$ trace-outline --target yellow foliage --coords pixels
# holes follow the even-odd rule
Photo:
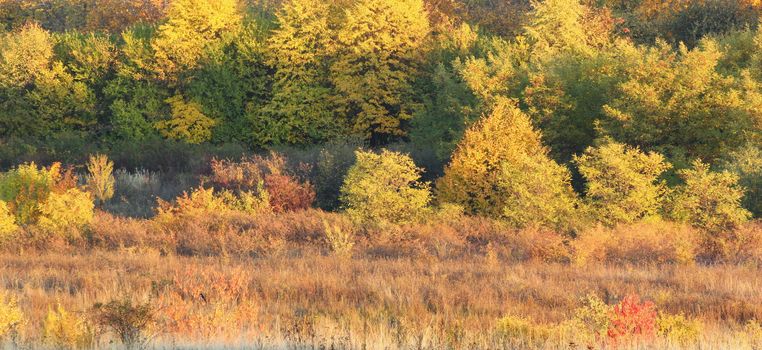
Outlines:
[[[62,193],[51,193],[45,201],[40,204],[40,216],[37,224],[43,229],[53,234],[71,239],[79,238],[80,230],[91,223],[94,217],[94,203],[89,193],[80,190],[76,188],[71,188]]]
[[[430,31],[428,20],[421,0],[359,0],[346,14],[346,21],[337,34],[339,48],[336,54],[338,58],[331,68],[332,82],[338,94],[336,98],[339,114],[350,116],[352,131],[368,139],[374,135],[405,135],[401,122],[411,119],[415,106],[413,99],[413,80],[417,73],[423,57],[422,53]]]
[[[89,156],[89,161],[87,165],[88,172],[87,181],[87,186],[88,190],[99,202],[103,203],[113,197],[115,188],[114,190],[115,179],[113,175],[113,162],[109,160],[106,155]]]
[[[35,222],[40,214],[39,209],[40,204],[46,200],[52,191],[61,187],[69,186],[69,184],[61,184],[63,177],[60,163],[55,163],[47,168],[38,168],[36,164],[34,162],[21,165],[3,174],[0,174],[0,200],[6,201],[9,207],[16,217],[16,222],[22,225]]]
[[[331,224],[324,220],[323,223],[326,239],[330,245],[331,251],[338,256],[343,257],[351,256],[354,244],[352,232],[343,228],[339,225],[335,224]]]
[[[159,65],[160,73],[166,79],[177,79],[176,74],[185,70],[196,68],[200,62],[208,53],[231,39],[241,30],[242,18],[237,0],[173,0],[167,11],[167,21],[158,30],[157,36],[152,45],[156,53],[156,59]]]
[[[543,325],[536,324],[527,318],[512,316],[509,315],[501,318],[497,321],[496,332],[497,335],[512,344],[538,345],[544,343],[551,334],[551,328]]]
[[[534,129],[528,117],[509,101],[500,98],[491,113],[484,117],[466,132],[437,186],[439,201],[455,203],[464,206],[468,213],[507,219],[515,227],[539,225],[560,229],[566,226],[574,211],[576,198],[570,184],[570,175],[567,169],[559,165],[549,158],[547,149],[542,145],[540,133]]]
[[[586,204],[591,218],[607,225],[613,226],[619,223],[631,223],[648,217],[658,217],[667,189],[665,183],[658,179],[660,175],[671,167],[664,159],[663,155],[656,153],[644,153],[637,149],[607,139],[605,144],[595,147],[588,148],[583,155],[574,157],[574,162],[578,165],[579,171],[586,181]]]
[[[16,298],[8,295],[4,292],[0,292],[0,341],[7,337],[15,334],[24,321],[23,315],[18,306],[18,302]]]
[[[400,224],[410,223],[423,218],[431,198],[430,187],[428,183],[420,182],[421,169],[417,167],[409,156],[396,152],[385,150],[379,155],[372,152],[356,151],[356,164],[351,167],[346,176],[341,191],[341,199],[346,209],[347,214],[356,222],[372,224],[380,224],[388,222]]]
[[[212,129],[217,124],[216,120],[206,116],[202,111],[202,107],[199,103],[192,101],[187,103],[181,95],[177,95],[166,100],[171,108],[171,115],[170,119],[157,122],[155,126],[163,136],[173,139],[182,140],[191,144],[198,144],[210,140],[212,136]]]
[[[55,310],[49,309],[43,324],[44,341],[58,349],[86,349],[94,347],[95,337],[95,331],[86,321],[68,312],[59,304]]]
[[[7,205],[4,201],[0,200],[0,245],[10,237],[18,228],[15,222],[15,218],[10,211]]]
[[[657,333],[672,342],[682,345],[688,345],[693,344],[698,340],[703,329],[702,323],[698,320],[690,320],[682,315],[669,315],[671,314],[660,313],[656,320]]]

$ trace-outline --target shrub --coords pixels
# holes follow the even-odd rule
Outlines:
[[[730,154],[730,159],[725,163],[724,168],[729,171],[733,172],[739,176],[739,184],[744,187],[747,191],[743,201],[745,208],[752,212],[757,217],[762,217],[762,148],[749,145],[737,151]]]
[[[574,315],[573,320],[582,327],[580,331],[587,335],[590,335],[594,339],[600,340],[608,331],[611,325],[611,316],[612,308],[599,298],[592,294],[582,298],[582,306],[574,310]]]
[[[633,294],[625,297],[616,305],[612,309],[612,314],[611,323],[607,333],[609,337],[616,341],[626,339],[641,338],[649,340],[654,338],[656,329],[656,316],[655,303],[648,301],[641,302],[639,296]]]
[[[588,148],[583,155],[574,157],[574,161],[586,182],[586,205],[592,218],[610,226],[622,223],[631,223],[649,217],[657,216],[662,207],[663,198],[666,192],[666,186],[663,182],[658,180],[659,176],[670,167],[659,153],[643,153],[636,148],[632,148],[609,140],[603,145]]]
[[[154,325],[154,313],[150,304],[139,304],[135,305],[129,300],[124,301],[111,301],[105,305],[101,304],[94,305],[93,310],[97,324],[113,331],[119,338],[122,343],[129,349],[138,348],[145,348],[151,337],[149,333],[152,329]]]
[[[16,298],[0,291],[0,342],[8,337],[14,337],[24,321],[23,315],[18,305],[18,302]]]
[[[697,159],[693,164],[692,169],[685,169],[678,172],[686,183],[678,189],[672,204],[672,216],[675,220],[688,222],[696,227],[713,233],[726,231],[735,229],[752,215],[740,205],[745,190],[738,185],[738,176],[728,171],[716,172],[711,172],[708,166]]]
[[[667,339],[672,342],[682,345],[689,345],[695,343],[699,338],[703,327],[700,321],[687,319],[684,315],[672,315],[664,313],[659,313],[656,323],[657,334]]]
[[[347,213],[354,221],[362,223],[379,223],[388,222],[400,224],[413,222],[423,217],[431,198],[430,185],[419,181],[422,170],[416,166],[410,157],[400,153],[385,150],[378,154],[362,151],[356,151],[357,161],[348,172],[341,190],[341,199]]]
[[[38,226],[44,230],[52,234],[69,239],[77,239],[82,228],[88,225],[92,222],[94,215],[94,205],[89,193],[80,190],[75,188],[71,188],[62,193],[55,192],[50,194],[45,201],[40,204],[39,208],[40,216],[38,222]]]
[[[297,176],[286,169],[286,158],[272,151],[268,157],[258,156],[244,158],[237,162],[213,159],[211,165],[212,169],[211,182],[216,188],[229,190],[235,193],[242,192],[251,192],[259,195],[263,189],[267,191],[273,211],[280,212],[303,210],[311,207],[315,199],[315,190],[309,182],[300,180]]]
[[[747,340],[752,349],[758,349],[762,347],[762,325],[756,320],[749,320],[746,324],[743,329],[743,335]]]
[[[690,226],[660,221],[643,222],[627,225],[622,224],[612,228],[601,226],[592,227],[581,231],[571,244],[574,250],[574,262],[581,265],[591,263],[603,263],[662,264],[666,263],[689,264],[693,263],[700,249],[700,235]]]
[[[59,304],[55,310],[49,309],[48,313],[43,323],[43,332],[45,342],[58,349],[86,349],[94,347],[95,343],[95,331],[86,321],[68,312]]]
[[[35,163],[28,163],[14,168],[0,176],[0,199],[7,203],[16,217],[16,223],[23,225],[35,222],[39,215],[39,205],[44,202],[52,191],[62,191],[75,187],[76,181],[70,170],[62,172],[60,163],[55,163],[47,168],[38,168]]]
[[[11,238],[13,233],[18,229],[18,226],[16,225],[15,218],[10,211],[7,205],[4,201],[0,200],[0,246]]]
[[[542,145],[540,133],[533,128],[529,118],[510,102],[500,100],[490,113],[466,131],[442,177],[437,181],[437,193],[439,202],[449,202],[464,206],[468,213],[489,216],[495,218],[504,217],[516,227],[538,224],[554,227],[563,226],[574,207],[575,198],[569,182],[569,171],[549,158],[547,149]]]
[[[95,200],[102,204],[112,198],[114,194],[115,179],[113,175],[113,162],[109,160],[106,155],[89,156],[89,161],[87,165],[88,174],[86,178],[88,191],[93,195]]]
[[[331,224],[324,220],[323,223],[325,230],[325,237],[330,247],[332,252],[338,256],[343,257],[351,256],[353,245],[354,247],[353,234],[348,230],[344,229],[339,225],[335,224]]]

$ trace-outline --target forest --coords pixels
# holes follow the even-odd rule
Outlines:
[[[762,61],[762,1],[753,0],[0,0],[0,346],[16,349],[112,349],[237,348],[272,349],[762,349]]]

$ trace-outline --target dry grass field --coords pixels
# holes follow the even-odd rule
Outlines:
[[[25,320],[14,340],[19,348],[58,347],[42,338],[45,317],[58,303],[78,320],[90,319],[96,304],[116,300],[151,306],[151,319],[141,331],[147,346],[160,348],[349,349],[497,349],[520,348],[560,349],[591,348],[636,348],[757,349],[760,345],[760,331],[746,322],[762,318],[762,281],[758,267],[728,266],[591,266],[582,268],[561,264],[532,262],[504,263],[477,256],[455,260],[421,259],[342,258],[305,251],[288,251],[258,259],[192,258],[121,251],[75,254],[3,255],[0,259],[0,280],[5,291],[16,297]],[[571,321],[586,295],[594,295],[612,305],[633,292],[655,303],[659,314],[681,314],[699,323],[700,334],[685,341],[662,336],[613,342],[603,339],[588,344],[580,343],[584,329],[575,329]],[[119,344],[113,331],[93,329],[93,340],[100,347]]]

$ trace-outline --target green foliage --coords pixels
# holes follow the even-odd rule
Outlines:
[[[570,185],[569,171],[548,158],[548,150],[541,144],[540,133],[533,128],[528,117],[508,101],[500,100],[492,112],[470,128],[454,153],[451,163],[446,167],[444,176],[437,183],[438,201],[463,205],[469,213],[504,218],[517,227],[532,225],[544,225],[561,229],[567,224],[573,211],[576,199]]]
[[[762,217],[762,148],[748,145],[741,149],[731,153],[728,160],[723,164],[725,169],[738,175],[739,179],[738,183],[746,189],[746,191],[743,202],[745,208],[752,212],[755,217]]]
[[[659,176],[665,171],[669,169],[670,165],[664,161],[664,157],[657,153],[644,153],[637,149],[610,140],[599,146],[588,148],[582,156],[575,156],[574,161],[586,182],[585,189],[585,203],[592,219],[597,220],[607,225],[614,225],[620,223],[631,223],[645,218],[659,216],[667,189],[663,181],[659,180]]]
[[[679,174],[686,183],[677,189],[672,205],[672,217],[678,220],[687,222],[699,228],[712,232],[721,232],[734,229],[747,220],[752,215],[740,205],[744,194],[744,189],[738,185],[738,175],[727,171],[717,172],[711,172],[708,165],[697,160],[692,163],[692,168],[680,170]]]
[[[409,156],[395,152],[384,150],[379,155],[372,152],[356,151],[356,164],[350,168],[341,188],[341,200],[348,215],[356,222],[374,224],[386,222],[400,224],[410,223],[421,219],[424,214],[431,199],[431,192],[428,183],[420,182],[421,169],[416,167],[413,161]]]
[[[66,311],[59,303],[55,309],[49,309],[46,317],[43,323],[43,336],[46,343],[58,349],[86,349],[93,348],[95,344],[95,330],[83,319]]]
[[[331,67],[331,80],[336,92],[337,114],[348,119],[352,132],[367,139],[401,136],[406,133],[403,123],[411,119],[417,105],[412,84],[414,77],[418,74],[429,33],[429,26],[422,0],[401,0],[397,1],[377,0],[360,0],[351,8],[346,11],[346,19],[336,35],[339,48],[335,53],[336,60]]]

